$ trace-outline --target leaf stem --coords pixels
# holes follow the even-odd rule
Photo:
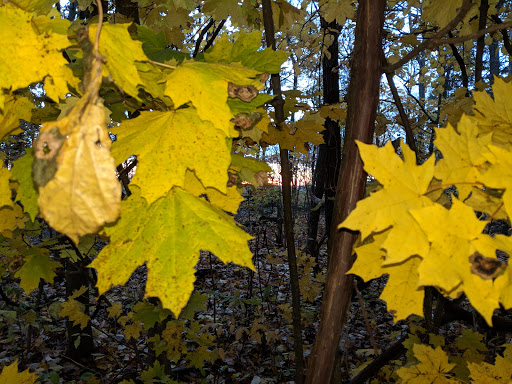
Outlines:
[[[165,68],[174,69],[176,69],[176,66],[169,65],[164,63],[161,63],[156,61],[150,60],[146,60],[150,63],[154,65],[161,66]]]
[[[96,2],[98,9],[98,18],[99,16],[98,27],[96,33],[96,38],[94,44],[94,56],[98,58],[99,56],[100,58],[99,49],[99,40],[103,22],[103,10],[101,2],[101,0],[96,0]]]
[[[500,210],[503,206],[504,204],[502,201],[501,203],[498,207],[491,215],[488,221],[490,222],[494,217]]]

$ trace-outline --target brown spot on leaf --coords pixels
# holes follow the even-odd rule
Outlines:
[[[258,94],[258,90],[254,86],[250,85],[237,85],[230,82],[228,85],[228,93],[229,97],[234,98],[238,98],[245,102],[249,102],[255,98]]]
[[[507,266],[507,264],[495,258],[486,257],[477,252],[476,252],[468,258],[471,264],[471,272],[481,277],[482,279],[489,280],[493,279],[499,275]]]

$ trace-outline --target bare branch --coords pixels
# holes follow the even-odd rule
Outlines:
[[[391,73],[397,69],[401,67],[406,63],[415,57],[421,52],[429,48],[437,45],[440,38],[444,36],[450,31],[462,20],[473,5],[471,0],[464,0],[462,5],[456,17],[452,20],[443,28],[430,40],[426,40],[415,48],[400,60],[393,64],[387,66],[383,68],[383,72],[387,73]]]

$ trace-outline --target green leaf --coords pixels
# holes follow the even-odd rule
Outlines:
[[[215,62],[234,63],[239,62],[246,67],[267,73],[279,73],[281,65],[286,61],[290,54],[283,51],[273,51],[270,47],[261,51],[262,31],[255,31],[250,33],[246,33],[242,31],[234,43],[230,42],[229,38],[226,33],[216,42],[215,46],[204,55],[205,61],[210,62]]]
[[[33,155],[33,149],[31,148],[26,149],[26,154],[14,162],[12,170],[13,177],[19,184],[17,195],[17,199],[21,202],[24,208],[24,211],[30,215],[32,221],[34,221],[36,216],[39,211],[38,202],[38,194],[32,178],[32,166],[34,158]]]
[[[156,33],[150,28],[136,24],[137,31],[137,35],[136,39],[142,42],[142,48],[147,57],[153,61],[162,62],[168,61],[175,58],[179,64],[185,59],[190,57],[190,55],[170,48],[163,32]]]
[[[49,250],[42,248],[31,248],[24,253],[25,263],[15,275],[15,276],[21,278],[20,287],[24,289],[27,294],[38,288],[39,282],[41,278],[51,283],[56,275],[55,270],[61,266],[60,263],[50,258]]]
[[[170,312],[169,310],[163,308],[160,302],[157,306],[147,301],[141,301],[136,304],[133,309],[134,313],[132,317],[133,321],[142,322],[147,331],[151,328],[157,323],[162,321],[169,316]]]
[[[159,199],[150,206],[141,198],[139,188],[133,186],[130,198],[123,202],[121,219],[113,227],[105,228],[112,241],[100,253],[90,266],[98,270],[98,288],[101,293],[105,292],[112,286],[126,283],[133,271],[146,262],[148,270],[146,296],[159,297],[164,307],[170,309],[177,317],[187,303],[194,288],[195,274],[194,268],[199,258],[199,250],[211,251],[225,262],[233,262],[253,269],[252,254],[248,247],[247,242],[251,237],[236,225],[232,217],[217,209],[207,202],[191,195],[179,188],[175,188],[164,198]]]

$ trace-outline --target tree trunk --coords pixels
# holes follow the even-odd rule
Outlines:
[[[290,285],[292,296],[292,318],[294,342],[295,362],[295,383],[300,384],[304,383],[304,366],[302,332],[302,321],[300,303],[300,292],[296,258],[293,225],[291,194],[292,177],[288,152],[288,150],[280,148],[281,171],[282,181],[283,205],[285,233],[286,237],[288,262],[290,275]],[[271,74],[271,81],[274,98],[272,102],[275,110],[275,123],[278,126],[285,121],[284,108],[284,101],[282,97],[280,75],[278,74]],[[265,36],[267,47],[271,47],[275,52],[276,48],[271,0],[263,0],[262,3],[265,32]]]
[[[317,199],[311,199],[308,221],[308,238],[306,251],[317,259],[319,248],[317,240],[318,228],[318,224],[320,216],[320,210],[313,211],[312,209],[317,205],[317,201],[325,195],[325,210],[326,228],[327,234],[330,234],[333,212],[337,177],[339,173],[339,168],[341,160],[341,139],[340,128],[337,122],[327,118],[324,125],[325,129],[323,132],[324,144],[320,144],[313,180],[312,193]],[[322,80],[324,105],[339,103],[339,77],[337,69],[339,64],[339,54],[338,41],[340,26],[335,22],[328,23],[321,17],[321,27],[326,31],[326,35],[331,35],[333,38],[332,45],[327,48],[331,56],[323,55],[322,60]]]
[[[329,262],[326,285],[322,304],[321,321],[308,365],[306,383],[324,384],[329,382],[332,374],[336,354],[351,296],[353,277],[345,275],[353,263],[353,244],[357,233],[344,229],[337,231],[336,226],[345,219],[355,207],[358,200],[363,197],[365,187],[366,177],[355,141],[359,140],[365,143],[372,143],[378,101],[381,72],[382,50],[382,33],[386,0],[361,0],[358,7],[356,25],[354,50],[352,57],[351,79],[349,88],[348,111],[341,168],[337,185],[333,230],[331,236],[329,251]]]
[[[476,46],[475,69],[475,84],[482,79],[483,63],[483,53],[485,45],[485,35],[478,38]],[[480,8],[479,9],[480,13],[479,18],[479,30],[485,29],[487,20],[487,16],[489,7],[488,0],[481,0]]]

